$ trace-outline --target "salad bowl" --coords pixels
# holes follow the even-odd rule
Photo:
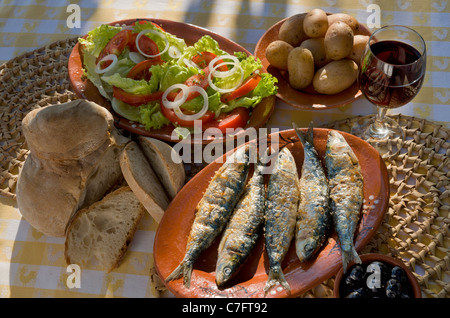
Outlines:
[[[147,129],[142,125],[135,121],[129,120],[115,112],[110,101],[101,94],[98,89],[85,75],[83,60],[83,53],[79,42],[74,47],[70,55],[68,63],[69,78],[73,89],[78,97],[92,101],[110,110],[114,117],[116,126],[119,128],[127,130],[134,134],[147,136],[170,142],[177,142],[181,139],[173,138],[175,126],[170,124],[158,129]],[[150,21],[158,26],[160,26],[167,32],[183,39],[188,46],[193,44],[206,34],[212,37],[219,45],[220,49],[232,55],[236,52],[242,52],[249,56],[253,55],[248,50],[231,40],[204,28],[190,24],[163,19],[128,19],[108,23],[112,26],[119,25],[131,25],[139,21]],[[249,118],[246,124],[234,137],[238,136],[241,133],[245,133],[245,130],[251,127],[256,129],[263,126],[269,119],[274,109],[276,95],[265,97],[251,110]],[[225,134],[221,137],[215,137],[206,139],[202,139],[202,143],[210,143],[212,140],[225,139]],[[267,73],[266,69],[263,67],[262,72]]]

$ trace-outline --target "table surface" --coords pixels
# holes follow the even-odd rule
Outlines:
[[[342,12],[351,14],[364,24],[372,21],[373,13],[370,4],[379,5],[381,26],[392,24],[404,25],[415,29],[424,37],[427,47],[427,69],[424,84],[419,94],[411,103],[396,110],[403,114],[429,120],[450,128],[450,40],[450,2],[443,0],[428,1],[406,0],[343,1],[329,0],[247,0],[243,1],[235,0],[212,1],[206,0],[145,0],[123,1],[114,0],[76,1],[75,12],[69,5],[71,1],[43,0],[5,0],[0,2],[0,64],[25,53],[57,41],[81,35],[103,23],[130,18],[155,18],[168,19],[197,25],[211,30],[240,44],[253,53],[259,39],[269,27],[286,17],[318,7],[332,13]],[[152,268],[152,258],[153,238],[157,226],[149,216],[145,217],[130,248],[130,255],[119,269],[109,274],[93,271],[83,271],[82,288],[74,290],[67,287],[66,282],[68,274],[63,256],[63,239],[46,237],[32,228],[22,219],[13,199],[0,196],[0,297],[77,297],[81,296],[158,297],[160,283],[152,280],[155,276],[148,273]],[[373,114],[377,109],[361,97],[354,102],[335,109],[306,111],[295,109],[277,99],[273,115],[268,123],[268,127],[290,128],[293,121],[304,128],[312,119],[317,126],[354,116]],[[80,25],[70,25],[78,8],[80,13]]]

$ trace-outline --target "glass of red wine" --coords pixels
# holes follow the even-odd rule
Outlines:
[[[362,138],[366,140],[385,140],[399,131],[399,124],[394,120],[386,116],[387,110],[403,106],[411,101],[418,93],[424,80],[426,67],[426,44],[422,37],[415,31],[408,27],[395,25],[380,28],[371,34],[362,59],[358,78],[361,91],[369,102],[377,106],[377,114],[373,120],[365,124],[362,130]]]

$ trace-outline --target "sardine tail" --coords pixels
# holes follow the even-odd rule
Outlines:
[[[299,128],[295,122],[292,123],[292,124],[295,131],[300,140],[303,145],[305,144],[305,137],[303,133]]]
[[[178,278],[183,277],[184,281],[184,285],[188,288],[190,287],[191,274],[193,269],[193,265],[189,262],[183,261],[166,279],[165,281],[167,282],[178,279]]]
[[[279,269],[270,269],[267,282],[264,288],[264,291],[266,295],[272,287],[277,286],[275,285],[281,284],[282,287],[289,292],[290,292],[290,287],[286,280],[282,271],[281,268],[277,268]]]
[[[308,130],[306,136],[306,140],[312,145],[313,145],[314,137],[314,124],[312,120],[309,125]]]
[[[342,252],[342,260],[344,273],[346,273],[347,268],[348,264],[352,261],[356,263],[361,264],[361,261],[359,256],[354,247],[353,246],[348,250],[344,251],[343,249]]]
[[[308,131],[305,133],[302,132],[294,122],[292,123],[298,137],[303,145],[307,142],[312,145],[313,145],[314,135],[314,123],[311,121],[308,127]]]

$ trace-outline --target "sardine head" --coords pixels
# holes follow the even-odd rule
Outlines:
[[[350,160],[353,165],[360,164],[350,145],[348,144],[343,135],[336,131],[330,130],[328,134],[328,138],[326,148],[326,156],[337,156],[345,159],[346,160]]]
[[[327,147],[331,153],[341,153],[347,151],[348,145],[344,138],[341,134],[336,131],[332,130],[330,130],[328,134],[327,145]]]
[[[226,284],[228,280],[232,277],[233,273],[234,272],[232,267],[229,265],[220,265],[220,263],[216,269],[216,284],[220,287],[221,287]]]
[[[305,261],[311,258],[313,255],[317,247],[317,244],[315,240],[311,238],[296,242],[296,251],[297,255],[300,260],[301,261]]]

